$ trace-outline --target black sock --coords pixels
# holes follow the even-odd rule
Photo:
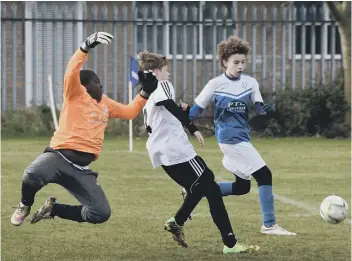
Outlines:
[[[219,186],[213,181],[213,182],[207,185],[204,190],[209,204],[210,210],[211,215],[214,222],[218,228],[222,236],[223,243],[230,248],[234,247],[237,242],[231,225],[229,217],[225,206],[223,200]]]
[[[38,189],[34,187],[23,181],[22,184],[22,193],[21,202],[26,206],[32,206],[34,203],[35,194],[38,192]]]
[[[175,215],[175,220],[178,225],[183,226],[189,216],[202,198],[202,195],[196,187],[193,192],[194,193],[188,193],[181,207]]]
[[[237,241],[233,233],[232,231],[230,235],[222,235],[223,242],[227,247],[232,248],[236,245]]]
[[[52,211],[50,215],[53,217],[57,216],[61,218],[78,222],[85,222],[82,217],[81,212],[83,206],[82,205],[78,206],[74,206],[61,204],[55,203],[57,204],[54,204]]]

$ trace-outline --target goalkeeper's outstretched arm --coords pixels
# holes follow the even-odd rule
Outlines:
[[[67,66],[64,78],[64,98],[69,100],[79,96],[83,93],[84,89],[85,88],[81,86],[80,77],[80,70],[82,66],[86,60],[88,56],[88,54],[84,52],[83,52],[79,47],[71,58]]]
[[[100,44],[104,44],[106,45],[110,43],[113,38],[111,34],[104,32],[96,32],[88,37],[82,44],[80,48],[77,50],[71,58],[67,66],[64,78],[64,98],[69,100],[79,96],[84,93],[85,89],[81,84],[80,77],[80,70],[88,57],[88,53],[90,49],[95,47]]]

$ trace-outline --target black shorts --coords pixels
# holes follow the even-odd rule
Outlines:
[[[192,187],[198,182],[200,178],[204,176],[212,175],[212,179],[214,180],[214,175],[210,169],[209,169],[204,161],[201,157],[197,156],[189,161],[169,166],[162,166],[166,173],[177,183],[188,191],[192,193]]]

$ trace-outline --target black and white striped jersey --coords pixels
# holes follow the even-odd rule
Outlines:
[[[171,99],[175,101],[175,91],[170,81],[159,81],[157,89],[150,96],[143,110],[145,128],[147,129],[149,136],[146,146],[154,168],[155,168],[161,165],[170,166],[188,161],[196,156],[196,154],[192,145],[189,141],[186,133],[180,121],[163,106],[157,106],[157,104],[163,101]]]

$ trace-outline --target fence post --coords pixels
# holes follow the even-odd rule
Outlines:
[[[127,34],[127,19],[128,13],[127,15],[128,10],[126,6],[124,5],[122,8],[122,21],[123,19],[122,26],[122,37],[123,41],[122,50],[122,63],[124,68],[123,71],[123,76],[124,96],[124,103],[126,104],[128,101],[128,83],[127,78],[129,69],[127,59]]]
[[[1,73],[2,101],[2,111],[6,111],[7,107],[7,86],[6,77],[7,67],[6,62],[7,58],[6,53],[6,38],[7,40],[6,33],[6,25],[7,25],[6,21],[2,21],[1,24],[1,31],[2,29],[1,36],[1,62],[2,66]],[[2,15],[3,17],[5,13],[6,15],[6,7],[5,4],[2,8]]]
[[[33,95],[33,85],[34,85],[32,77],[33,75],[32,61],[34,58],[32,51],[33,49],[33,28],[32,21],[25,21],[25,34],[24,41],[25,49],[24,53],[25,59],[25,64],[24,68],[25,74],[25,86],[24,84],[25,92],[25,107],[29,107],[32,105],[34,96]],[[32,11],[35,4],[36,3],[30,2],[25,2],[25,18],[27,19],[31,19],[32,17]]]
[[[271,76],[272,94],[275,96],[273,97],[275,100],[276,86],[276,32],[277,14],[277,10],[274,6],[274,8],[272,8],[272,49],[272,68],[271,72],[272,78]]]
[[[162,40],[163,39],[158,39],[157,34],[157,26],[158,12],[158,8],[153,2],[152,9],[152,16],[153,20],[152,27],[152,44],[153,42],[152,48],[152,52],[154,53],[158,53],[158,41]]]
[[[176,58],[177,54],[177,25],[176,21],[177,19],[178,9],[176,5],[175,7],[171,8],[171,12],[172,28],[172,78],[173,84],[175,91],[176,94],[177,92],[178,87],[177,84],[177,62]]]
[[[83,22],[81,21],[77,21],[76,24],[76,31],[77,35],[76,38],[76,42],[73,42],[74,51],[78,48],[83,41],[85,36],[83,34]],[[76,13],[76,17],[74,17],[74,19],[81,20],[83,20],[83,15],[86,10],[86,6],[85,2],[81,1],[77,1],[76,4],[75,9]]]
[[[103,74],[103,91],[106,96],[108,93],[108,76],[107,59],[108,61],[107,46],[105,45],[103,46],[104,50],[103,57],[104,57]],[[106,22],[108,19],[108,9],[106,5],[104,3],[103,9],[102,7],[103,18]],[[103,31],[106,32],[107,32],[107,24],[105,21],[103,24]],[[127,41],[127,38],[123,37],[124,41]],[[115,38],[113,41],[116,40]]]
[[[197,55],[197,47],[198,43],[197,38],[198,40],[197,29],[197,25],[196,23],[198,15],[198,8],[194,6],[191,9],[192,20],[194,21],[192,28],[193,28],[192,35],[193,36],[192,39],[192,101],[194,101],[196,95],[197,71],[197,59],[196,61]]]
[[[242,10],[242,23],[241,21],[242,27],[242,37],[245,41],[246,40],[247,34],[247,9],[248,11],[247,7],[244,7]]]
[[[261,89],[263,90],[265,89],[266,73],[266,35],[266,31],[267,11],[266,7],[263,7],[262,12],[263,17],[262,22],[262,74]]]
[[[301,27],[301,88],[304,89],[305,87],[305,77],[306,71],[305,67],[306,61],[306,27],[305,22],[307,18],[306,13],[306,8],[302,6],[302,9],[300,10],[302,14],[303,21]]]
[[[256,31],[257,15],[257,11],[256,7],[252,7],[252,43],[252,76],[255,77],[256,71]]]
[[[88,9],[86,4],[82,2],[82,7],[83,21],[84,19],[83,26],[83,30],[81,42],[82,42],[89,36],[88,33],[88,21],[87,23],[88,17]],[[83,65],[83,69],[87,69],[88,65],[88,63],[84,63]],[[78,48],[79,44],[77,47]]]
[[[142,12],[143,22],[144,20],[143,25],[143,51],[148,49],[147,40],[147,22],[146,22],[148,19],[148,9],[149,9],[147,5],[144,5],[142,8]]]
[[[296,82],[296,42],[296,25],[297,11],[296,7],[293,7],[291,17],[293,30],[292,31],[292,48],[291,61],[292,59],[291,66],[291,88],[295,88]]]
[[[214,6],[212,12],[213,10],[212,17],[212,27],[213,33],[212,38],[213,42],[212,49],[212,78],[215,78],[217,74],[216,70],[217,64],[216,57],[217,49],[217,20],[216,22],[217,16],[217,7]]]
[[[56,70],[57,64],[56,58],[57,54],[57,22],[55,21],[57,18],[58,8],[56,4],[52,9],[52,18],[53,16],[52,25],[52,84],[53,90],[52,88],[54,100],[55,107],[58,102],[58,92],[56,87],[57,75],[57,68]],[[46,78],[47,80],[47,75]]]
[[[48,76],[48,69],[47,58],[48,54],[47,45],[48,32],[46,28],[47,22],[48,21],[43,21],[42,24],[42,38],[43,50],[42,61],[43,67],[42,76],[42,80],[41,84],[42,88],[42,104],[48,105],[47,104],[48,86],[47,82]],[[42,18],[46,19],[47,9],[47,5],[43,3],[42,12]]]
[[[334,60],[335,52],[335,48],[336,44],[335,40],[336,30],[336,23],[334,22],[332,23],[331,24],[331,51],[330,55],[331,55],[330,78],[330,87],[332,86],[334,81],[335,75],[335,58]]]
[[[117,64],[117,51],[118,41],[117,22],[116,22],[118,19],[118,8],[115,6],[114,5],[113,12],[113,33],[114,35],[117,39],[114,41],[112,41],[113,49],[113,73],[112,71],[113,79],[113,98],[115,101],[117,100],[118,92],[117,77],[118,73]],[[133,54],[134,56],[134,51]]]
[[[222,39],[217,39],[220,40],[226,40],[227,32],[227,23],[228,11],[227,7],[223,5],[220,9],[220,17],[223,17],[223,25],[222,23],[223,29],[223,35]],[[222,69],[220,65],[219,67],[219,63],[217,63],[217,66],[219,69],[217,74],[221,74]],[[234,35],[238,35],[235,33],[238,31],[234,28],[238,25],[235,25],[233,30],[232,30],[234,33]],[[234,19],[235,14],[232,21],[234,24],[235,17]],[[237,10],[233,10],[234,13]],[[235,6],[233,3],[233,7]],[[217,54],[216,52],[215,55]]]
[[[13,44],[12,53],[12,109],[16,111],[17,103],[17,54],[17,22],[13,20],[12,25],[12,46]],[[16,17],[17,15],[17,7],[16,3],[11,5],[12,13],[12,17]]]
[[[185,6],[184,5],[181,9],[183,25],[182,25],[183,49],[182,47],[183,52],[182,61],[182,67],[184,68],[182,76],[183,78],[182,85],[182,89],[183,93],[182,98],[185,102],[186,101],[187,93],[186,94],[187,90],[187,37],[188,35],[187,26],[188,8]],[[173,43],[176,44],[176,43],[177,42]]]
[[[231,19],[234,26],[232,26],[233,28],[233,35],[238,35],[238,25],[237,21],[239,21],[238,12],[238,2],[236,1],[231,2],[233,3],[232,6],[233,16],[231,18],[233,19]],[[228,12],[227,8],[226,6],[226,11]]]
[[[92,8],[93,20],[93,32],[97,32],[97,26],[98,12],[98,8],[95,4]],[[97,74],[98,68],[98,48],[94,48],[93,53],[93,69]]]
[[[313,5],[311,11],[312,9],[312,12],[314,20],[311,26],[311,33],[312,37],[311,46],[311,84],[313,86],[315,85],[316,71],[316,63],[315,59],[316,49],[316,34],[315,27],[316,13],[316,9],[315,5]]]
[[[282,49],[281,62],[282,60],[281,67],[281,80],[283,88],[283,89],[285,88],[286,78],[286,26],[285,22],[286,18],[286,10],[284,7],[282,10],[282,17],[281,15],[282,23],[282,40],[281,38],[282,44]]]
[[[326,21],[322,21],[321,23],[320,30],[321,44],[321,81],[322,85],[325,85],[326,80],[325,79],[325,72],[326,68],[325,59],[325,55],[327,52],[327,48],[325,39],[327,39],[327,26]],[[324,12],[322,7],[321,10],[322,8],[321,12],[324,18]]]
[[[31,53],[33,54],[32,59],[32,80],[33,84],[32,95],[33,99],[32,100],[32,105],[37,105],[37,92],[38,88],[37,77],[37,48],[36,50],[37,42],[37,24],[36,20],[33,20],[32,29],[33,34],[32,39],[32,48]],[[36,5],[32,10],[32,18],[35,19],[37,18],[37,14]]]

